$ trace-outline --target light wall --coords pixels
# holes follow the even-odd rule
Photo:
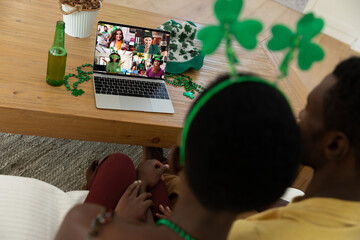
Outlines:
[[[351,48],[359,52],[360,52],[360,0],[309,0],[309,1],[303,13],[314,12],[318,16],[322,17],[325,21],[325,27],[323,33],[335,38],[351,46]]]

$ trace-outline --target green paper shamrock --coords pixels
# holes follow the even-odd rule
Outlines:
[[[217,0],[214,9],[215,15],[219,21],[220,25],[212,25],[205,27],[199,31],[198,38],[203,42],[202,51],[203,54],[210,54],[214,52],[220,44],[222,40],[225,36],[227,49],[227,55],[230,65],[232,75],[235,75],[235,68],[233,64],[238,62],[235,53],[231,46],[231,40],[233,35],[240,45],[246,49],[254,49],[257,44],[257,35],[262,31],[262,24],[256,20],[249,20],[237,21],[242,8],[243,2],[242,0]]]
[[[324,25],[324,21],[322,19],[314,17],[313,12],[305,15],[301,18],[297,24],[297,29],[295,33],[294,33],[287,27],[283,25],[276,25],[272,27],[272,31],[273,37],[268,43],[268,49],[275,51],[282,50],[288,48],[290,48],[285,56],[283,61],[279,67],[282,74],[279,78],[287,76],[287,72],[288,66],[293,57],[295,49],[298,49],[298,64],[300,69],[304,70],[308,70],[315,61],[321,61],[324,57],[324,51],[319,45],[312,42],[311,41],[316,35],[320,33]]]
[[[262,29],[262,25],[259,21],[255,20],[249,20],[239,21],[237,20],[241,10],[243,1],[241,0],[218,0],[215,4],[214,11],[216,16],[220,23],[220,25],[216,26],[213,25],[205,27],[198,32],[198,37],[203,43],[202,53],[206,54],[210,54],[215,51],[224,37],[229,38],[231,37],[227,34],[230,34],[234,35],[236,39],[244,48],[249,49],[255,49],[257,42],[256,36]]]

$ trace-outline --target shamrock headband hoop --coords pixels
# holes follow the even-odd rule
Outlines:
[[[230,78],[220,83],[212,88],[202,96],[192,107],[186,119],[182,135],[180,149],[180,164],[184,166],[185,158],[185,148],[187,135],[192,121],[200,110],[214,95],[233,84],[244,82],[259,82],[267,84],[274,87],[284,96],[285,96],[276,86],[277,81],[273,84],[256,77],[239,77],[236,71],[235,64],[239,62],[231,45],[232,39],[235,38],[243,48],[250,50],[257,46],[257,36],[261,31],[263,27],[260,21],[251,19],[239,21],[238,18],[243,4],[243,0],[216,0],[214,8],[214,13],[220,24],[205,27],[198,32],[198,39],[202,41],[202,53],[206,55],[215,52],[224,37],[226,41],[226,53],[230,70]],[[287,76],[287,69],[294,56],[295,51],[298,50],[298,64],[301,70],[308,70],[315,61],[321,61],[324,57],[324,51],[320,46],[310,41],[320,33],[324,25],[323,19],[316,18],[310,13],[303,16],[297,24],[297,29],[294,34],[290,29],[283,25],[276,25],[272,27],[273,38],[268,42],[268,49],[275,51],[289,49],[282,62],[279,67],[280,74],[277,79],[281,79]]]
[[[237,76],[237,78],[231,77],[228,79],[219,83],[204,93],[192,107],[190,111],[187,116],[184,127],[182,133],[180,148],[180,165],[184,166],[185,160],[185,149],[187,136],[192,122],[198,113],[202,108],[212,97],[226,88],[234,84],[240,84],[246,82],[256,82],[268,85],[275,88],[277,90],[285,97],[279,90],[275,84],[269,82],[257,77],[251,76]]]

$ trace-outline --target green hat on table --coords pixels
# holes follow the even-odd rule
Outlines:
[[[159,30],[163,30],[171,32],[171,35],[168,52],[168,57],[166,69],[166,73],[177,74],[182,73],[191,68],[198,70],[203,66],[204,55],[199,52],[194,43],[195,38],[197,30],[197,26],[193,23],[189,21],[181,23],[177,23],[177,22],[173,20],[169,20],[163,24],[158,27]]]

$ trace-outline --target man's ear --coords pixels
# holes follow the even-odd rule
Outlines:
[[[170,164],[169,172],[176,175],[179,173],[182,168],[182,166],[180,164],[180,146],[178,145],[174,145],[176,146],[173,146],[170,152],[169,159],[169,166]]]
[[[341,160],[349,153],[350,149],[349,141],[347,137],[343,132],[335,131],[329,131],[327,135],[326,134],[325,145],[326,143],[325,150],[325,156],[330,160],[335,161],[339,161]]]

